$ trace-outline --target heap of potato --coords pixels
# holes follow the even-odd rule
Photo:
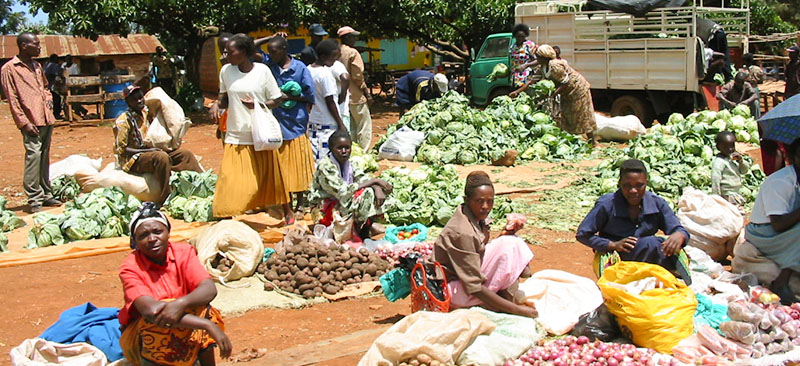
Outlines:
[[[230,270],[233,266],[234,262],[233,260],[223,256],[218,253],[211,261],[211,267],[215,268],[224,273]]]
[[[438,361],[433,359],[429,355],[425,354],[420,354],[414,358],[409,359],[402,362],[397,366],[450,366],[450,364]]]
[[[274,289],[273,284],[282,290],[300,295],[306,298],[320,296],[324,293],[332,295],[340,291],[345,285],[376,280],[391,269],[391,264],[364,248],[357,251],[349,247],[345,246],[326,248],[308,240],[298,244],[289,246],[285,249],[285,253],[276,253],[265,262],[258,266],[257,271],[265,276],[269,282],[265,282],[265,290],[270,291]]]

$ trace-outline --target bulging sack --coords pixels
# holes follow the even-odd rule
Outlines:
[[[693,318],[697,305],[697,300],[692,290],[661,266],[649,263],[622,261],[606,269],[597,284],[601,291],[609,311],[615,316],[624,334],[632,339],[637,346],[651,348],[659,352],[671,354],[673,349],[682,340],[694,333]],[[636,294],[627,291],[619,286],[650,278],[654,278],[663,285],[663,288],[648,289]]]
[[[628,141],[646,133],[646,129],[639,119],[634,115],[611,117],[606,117],[599,114],[595,114],[597,130],[593,133],[602,140],[624,141]]]
[[[691,235],[688,245],[702,249],[715,260],[721,260],[727,256],[726,243],[738,238],[744,226],[744,219],[738,208],[718,195],[709,195],[691,187],[687,187],[680,199],[677,216],[681,223]]]
[[[379,159],[385,159],[399,161],[413,161],[416,154],[416,150],[425,138],[425,133],[413,130],[406,126],[395,131],[379,148]]]
[[[120,188],[123,192],[134,196],[142,202],[158,200],[161,187],[161,182],[157,180],[153,174],[148,173],[140,176],[127,173],[119,169],[116,169],[114,163],[110,163],[102,170],[95,174],[81,171],[76,173],[75,177],[83,192],[90,192],[97,188],[103,188],[115,186]]]
[[[282,132],[279,123],[272,113],[266,110],[256,101],[252,113],[252,128],[254,147],[255,151],[276,150],[282,145],[283,141]],[[259,100],[253,96],[253,101]]]
[[[221,282],[228,282],[252,275],[263,258],[264,248],[261,236],[254,230],[242,222],[231,220],[223,220],[206,229],[190,241],[197,251],[198,258],[212,278]],[[219,252],[234,262],[229,270],[223,272],[212,266],[212,262]]]
[[[9,354],[12,366],[49,366],[53,365],[70,366],[106,366],[108,363],[105,354],[99,349],[92,345],[82,342],[70,344],[64,344],[53,342],[40,338],[34,338],[32,339],[27,339],[19,345],[11,350]]]
[[[145,144],[167,151],[171,151],[179,148],[182,142],[182,138],[188,130],[191,125],[191,121],[186,117],[184,112],[179,103],[167,95],[161,87],[157,87],[148,91],[145,95],[145,102],[148,107],[149,115],[155,116],[150,125],[144,138]]]

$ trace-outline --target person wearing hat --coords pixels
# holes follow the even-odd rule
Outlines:
[[[126,172],[139,175],[148,173],[152,173],[160,184],[159,197],[155,203],[162,205],[166,200],[171,192],[169,181],[171,172],[187,170],[203,172],[193,153],[181,147],[173,151],[165,151],[145,144],[144,139],[154,116],[148,114],[143,91],[136,85],[128,85],[122,92],[128,107],[127,111],[119,116],[114,123],[113,130],[115,138],[114,150],[117,166]]]
[[[224,323],[220,312],[209,304],[218,295],[214,282],[198,258],[194,248],[187,243],[169,241],[171,225],[156,203],[146,201],[133,216],[130,225],[130,245],[133,250],[123,261],[120,267],[119,277],[123,286],[124,304],[118,316],[122,331],[119,342],[125,358],[133,365],[155,365],[188,366],[197,362],[203,366],[215,365],[214,347],[219,348],[221,358],[229,357],[232,350],[232,343],[224,332]]]
[[[173,60],[168,56],[166,52],[161,46],[157,46],[152,61],[152,65],[154,69],[156,82],[155,85],[162,87],[169,96],[174,97],[175,95],[175,87],[173,75]]]
[[[605,268],[621,260],[644,262],[660,265],[682,277],[688,286],[691,282],[688,270],[688,258],[682,250],[690,238],[688,231],[683,227],[665,199],[647,190],[648,178],[646,167],[641,160],[629,159],[621,163],[617,191],[603,195],[597,201],[594,207],[579,225],[576,235],[577,240],[595,251],[594,271],[599,278]],[[669,236],[665,238],[655,235],[660,231]]]
[[[800,61],[798,61],[798,56],[800,56],[800,47],[796,46],[793,46],[787,49],[790,61],[787,64],[785,68],[785,79],[786,81],[784,95],[784,100],[789,98],[800,92]]]
[[[372,102],[372,97],[366,85],[364,78],[364,64],[360,52],[354,48],[357,37],[360,33],[349,26],[345,26],[338,29],[337,33],[341,41],[340,56],[340,60],[345,66],[350,77],[350,112],[351,116],[350,123],[350,131],[353,142],[358,143],[360,147],[366,150],[371,147],[372,135],[372,121],[368,104]]]
[[[397,104],[402,108],[401,115],[407,110],[423,100],[429,100],[437,98],[443,95],[448,89],[448,81],[446,75],[439,73],[435,74],[422,70],[415,70],[399,79],[396,88]]]
[[[552,46],[545,44],[536,49],[537,63],[540,67],[543,79],[552,80],[555,84],[556,88],[554,95],[560,98],[560,113],[556,114],[556,119],[559,127],[569,133],[578,135],[585,134],[592,145],[597,143],[593,133],[597,128],[589,82],[565,61],[557,59],[558,55]],[[524,91],[533,83],[534,78],[530,78],[521,88],[509,94],[512,98]]]
[[[299,57],[302,62],[307,66],[311,65],[316,61],[317,57],[315,49],[316,47],[328,34],[323,27],[319,24],[312,24],[309,28],[309,32],[311,40],[310,44],[303,48],[301,52]]]

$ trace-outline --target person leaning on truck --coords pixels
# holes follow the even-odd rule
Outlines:
[[[536,51],[537,62],[540,66],[543,78],[553,81],[557,87],[554,95],[560,98],[560,113],[557,117],[558,125],[561,129],[573,134],[585,134],[593,146],[596,142],[593,131],[597,129],[589,82],[581,74],[576,71],[563,60],[556,59],[557,55],[554,48],[546,44],[538,47]],[[534,79],[530,79],[523,86],[508,95],[513,98],[528,88]]]
[[[397,103],[402,109],[401,115],[407,110],[423,100],[428,100],[437,98],[444,94],[448,89],[448,81],[446,75],[439,73],[435,74],[422,70],[415,70],[399,79],[396,87]]]

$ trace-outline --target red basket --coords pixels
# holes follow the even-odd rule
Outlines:
[[[411,274],[411,294],[412,312],[416,312],[421,310],[425,311],[440,312],[449,312],[450,308],[450,295],[447,286],[447,282],[444,270],[442,266],[437,262],[433,262],[433,268],[443,279],[442,286],[445,298],[443,301],[438,300],[427,287],[427,273],[425,267],[422,263],[417,263],[413,268]],[[416,283],[414,274],[418,271],[421,271],[422,285],[418,286]]]

